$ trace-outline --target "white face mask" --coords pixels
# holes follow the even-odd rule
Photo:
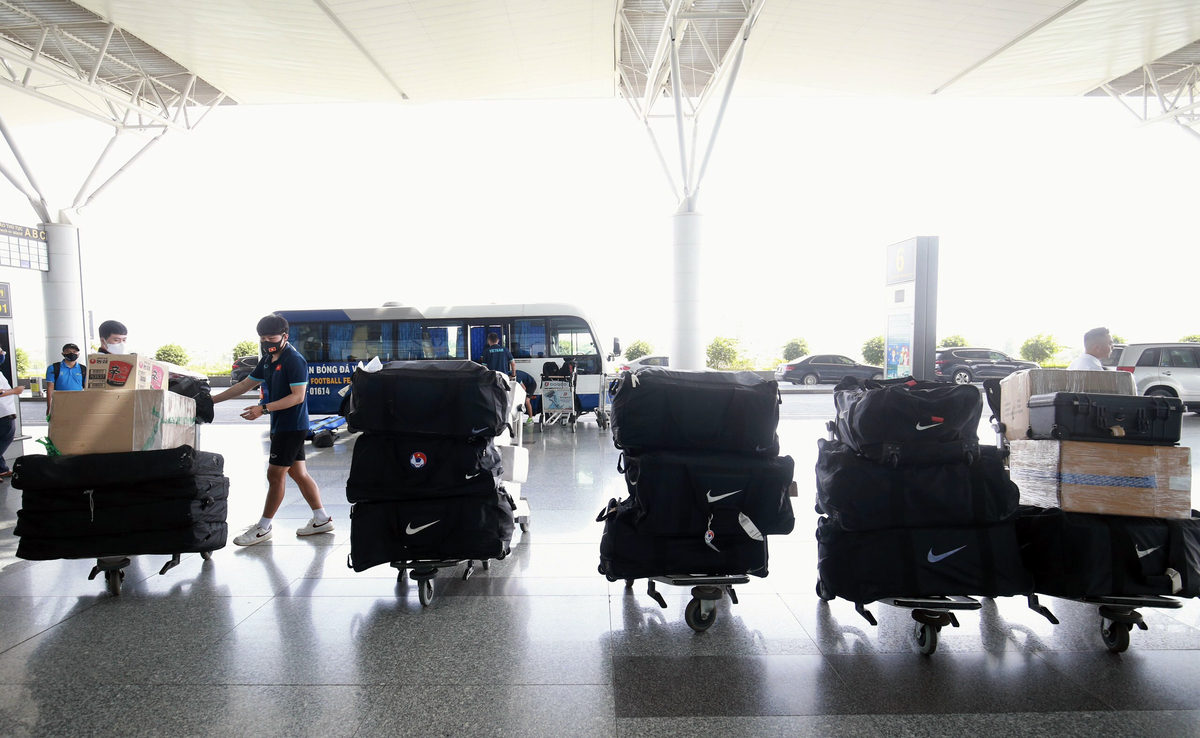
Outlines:
[[[127,343],[109,343],[105,342],[105,347],[107,351],[113,354],[125,354],[130,352],[127,347]]]

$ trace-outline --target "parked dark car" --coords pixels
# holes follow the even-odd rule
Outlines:
[[[935,378],[939,381],[967,384],[991,378],[1003,378],[1014,372],[1026,369],[1038,368],[1039,364],[1014,358],[993,349],[964,347],[939,350],[935,359]]]
[[[884,373],[882,368],[858,363],[847,357],[839,355],[811,355],[782,364],[777,367],[775,373],[776,380],[780,382],[786,381],[795,384],[815,385],[819,383],[836,384],[846,377],[851,376],[862,379],[883,379]]]
[[[249,376],[258,363],[260,357],[256,355],[252,356],[245,356],[237,358],[232,365],[231,378],[232,383],[236,384]]]

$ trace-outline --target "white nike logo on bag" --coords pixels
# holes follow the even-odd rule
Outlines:
[[[1145,550],[1141,550],[1135,543],[1135,549],[1139,558],[1144,557],[1160,549],[1162,546],[1158,546]]]
[[[478,473],[471,475],[465,475],[465,479],[468,480],[474,479],[474,478],[479,476],[482,472],[478,472]]]
[[[771,447],[769,446],[757,446],[756,449],[757,452],[762,452],[767,450]]]
[[[931,563],[936,563],[947,558],[952,555],[966,548],[966,546],[961,546],[961,547],[954,549],[943,554],[937,555],[934,554],[932,548],[928,551],[927,560]]]
[[[412,527],[411,523],[407,525],[406,530],[406,534],[411,535],[415,534],[441,521],[440,519],[416,528]]]
[[[744,490],[739,490],[732,492],[720,495],[714,497],[711,493],[711,489],[706,495],[707,500],[711,503],[738,493]]]
[[[476,434],[484,432],[488,428],[486,427],[478,429],[472,429],[471,434]]]
[[[924,430],[938,426],[943,423],[934,423],[927,425],[923,425],[919,423],[915,426],[918,431]]]

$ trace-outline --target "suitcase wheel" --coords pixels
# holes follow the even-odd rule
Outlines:
[[[206,561],[211,560],[212,556],[212,551],[205,551],[201,553],[202,560]]]
[[[685,623],[696,632],[705,632],[715,621],[717,616],[715,600],[707,600],[694,597],[685,608]]]
[[[422,606],[427,606],[434,600],[434,586],[432,577],[418,580],[418,597]]]
[[[111,596],[120,596],[121,592],[121,585],[124,578],[124,574],[123,570],[113,570],[107,571],[105,575],[106,589]]]
[[[915,628],[915,635],[920,653],[924,655],[932,655],[936,651],[938,643],[938,638],[940,630],[939,626],[918,622]]]
[[[1124,653],[1130,645],[1130,625],[1127,623],[1111,621],[1102,617],[1101,624],[1101,634],[1104,644],[1111,653]]]

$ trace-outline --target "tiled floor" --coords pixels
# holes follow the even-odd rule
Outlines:
[[[593,424],[530,434],[531,478],[523,490],[533,509],[532,526],[508,558],[462,582],[460,572],[442,572],[433,605],[421,608],[414,588],[383,566],[358,574],[346,567],[349,526],[344,486],[353,440],[310,452],[309,463],[339,528],[333,534],[302,539],[290,533],[309,517],[298,492],[291,488],[273,541],[250,549],[225,548],[206,563],[194,554],[163,576],[156,573],[166,557],[136,557],[118,599],[104,593],[102,583],[85,579],[93,561],[24,562],[16,559],[12,527],[22,494],[1,485],[0,489],[0,735],[346,735],[761,736],[942,735],[1167,736],[1200,734],[1200,602],[1172,612],[1144,611],[1151,630],[1134,633],[1132,650],[1118,657],[1102,649],[1095,607],[1046,598],[1063,624],[1054,627],[1016,599],[985,602],[981,612],[961,615],[961,627],[943,629],[940,650],[930,658],[917,653],[908,612],[872,605],[880,625],[871,627],[846,601],[822,602],[813,593],[815,562],[810,479],[821,418],[797,411],[785,414],[780,430],[784,451],[795,457],[801,489],[795,533],[771,540],[771,575],[739,588],[739,604],[722,601],[712,629],[697,635],[682,620],[687,590],[663,587],[667,609],[652,601],[641,582],[630,590],[597,574],[599,526],[593,519],[606,501],[623,493],[615,448]],[[265,487],[262,425],[217,425],[204,430],[204,447],[224,454],[231,481],[230,524],[239,529],[257,520]],[[1189,414],[1184,438],[1200,441],[1200,417]]]

